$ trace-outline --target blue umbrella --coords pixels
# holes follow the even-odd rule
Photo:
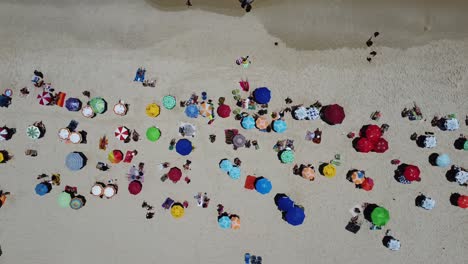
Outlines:
[[[438,155],[438,157],[436,159],[436,165],[440,167],[446,167],[450,165],[451,163],[451,161],[449,155],[445,154],[440,154],[442,155]]]
[[[7,96],[3,95],[0,95],[0,107],[7,107],[9,106],[11,102],[11,98]]]
[[[255,101],[260,104],[267,104],[270,102],[271,98],[271,91],[266,87],[262,87],[255,89],[253,93]]]
[[[226,160],[228,159],[224,159],[219,163],[219,167],[225,172],[229,172],[232,168],[233,166],[231,162],[232,161]]]
[[[68,98],[65,103],[65,107],[70,111],[79,111],[81,109],[82,103],[79,99],[75,98]]]
[[[231,227],[231,219],[227,216],[223,216],[219,218],[218,221],[219,226],[223,229],[230,229]]]
[[[185,113],[188,117],[193,118],[197,118],[199,113],[199,111],[198,106],[194,104],[191,104],[187,106],[185,110]]]
[[[72,171],[77,171],[84,167],[85,165],[85,158],[83,154],[79,152],[70,152],[66,157],[65,163],[68,169],[69,169]]]
[[[35,188],[35,192],[40,196],[43,196],[50,192],[51,188],[52,188],[50,183],[44,182],[37,184]]]
[[[286,131],[287,129],[287,125],[285,121],[281,120],[275,120],[273,123],[273,130],[278,133],[282,133]]]
[[[281,211],[286,212],[293,208],[294,207],[294,203],[289,197],[285,196],[282,196],[277,202],[278,209]]]
[[[251,116],[247,116],[243,118],[242,117],[241,126],[245,129],[250,129],[254,128],[256,123],[255,124],[255,119]]]
[[[235,166],[234,166],[229,170],[228,175],[233,179],[239,179],[241,175],[241,171],[239,167]]]
[[[285,218],[288,223],[294,226],[301,225],[303,222],[305,218],[305,213],[303,209],[297,206],[294,206],[294,207],[287,211],[285,215]]]
[[[192,143],[187,139],[180,139],[176,144],[176,152],[183,156],[189,155],[191,152],[193,148]]]
[[[264,195],[269,193],[270,192],[272,188],[272,184],[271,183],[268,179],[261,177],[256,180],[255,187],[256,191]]]

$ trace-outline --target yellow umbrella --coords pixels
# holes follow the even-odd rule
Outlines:
[[[309,180],[314,180],[315,176],[315,172],[314,169],[310,168],[311,167],[307,167],[303,169],[301,175],[302,173],[302,177]]]
[[[268,127],[269,123],[266,117],[262,116],[261,116],[257,118],[256,123],[256,127],[259,129],[266,129]]]
[[[184,208],[181,204],[175,203],[171,208],[171,215],[175,218],[177,219],[183,217],[184,215]]]
[[[4,161],[4,157],[3,153],[0,152],[0,162],[3,162]]]
[[[157,117],[160,113],[160,108],[156,103],[152,103],[148,105],[147,104],[146,110],[146,114],[150,117]]]
[[[235,230],[240,229],[240,218],[236,216],[232,216],[234,217],[231,217],[231,228]]]
[[[327,165],[323,167],[323,173],[325,177],[330,178],[334,177],[336,174],[336,169],[334,165],[332,164],[327,164]]]
[[[205,116],[203,117],[207,117],[211,115],[212,115],[213,107],[209,104],[205,102],[204,102],[200,105],[199,110],[200,115]]]

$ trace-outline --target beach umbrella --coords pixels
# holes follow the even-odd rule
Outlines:
[[[284,163],[289,164],[287,163],[292,163],[294,160],[295,159],[294,152],[290,150],[285,150],[281,152],[280,157],[281,162]]]
[[[230,163],[232,162],[226,159],[223,159],[219,164],[220,169],[225,172],[227,173],[228,172],[232,169],[233,165],[234,164]]]
[[[176,101],[175,97],[170,95],[165,95],[167,96],[164,96],[162,101],[165,108],[169,110],[173,109],[176,105]]]
[[[26,132],[28,137],[32,139],[39,139],[40,135],[41,135],[41,131],[40,131],[39,127],[35,126],[29,126],[28,128],[27,126],[27,130]]]
[[[62,208],[66,208],[70,206],[71,196],[70,194],[66,192],[61,192],[57,198],[57,201],[60,207]]]
[[[352,182],[357,185],[358,185],[362,184],[365,180],[365,175],[364,171],[356,170],[358,171],[354,171],[351,176]]]
[[[4,128],[1,128],[0,126],[0,141],[3,141],[8,139],[9,137],[9,133],[8,129]]]
[[[424,147],[427,148],[432,148],[436,147],[437,143],[436,137],[434,136],[425,136],[424,139]]]
[[[114,132],[115,137],[121,141],[124,141],[129,137],[130,133],[128,129],[124,126],[119,126]]]
[[[365,137],[374,143],[378,141],[379,138],[381,138],[382,134],[380,127],[376,125],[368,125],[366,129],[365,130]]]
[[[105,185],[101,183],[96,182],[95,185],[92,186],[91,190],[91,194],[95,196],[102,196],[104,192]]]
[[[237,216],[232,216],[230,217],[231,223],[231,228],[235,230],[241,229],[240,228],[240,218]]]
[[[234,166],[228,171],[228,175],[229,175],[231,179],[239,179],[241,175],[241,171],[239,167],[235,166]]]
[[[187,105],[185,109],[185,113],[188,117],[193,118],[197,118],[199,114],[199,110],[197,105],[195,104],[189,104],[191,105]]]
[[[117,187],[113,185],[109,184],[110,185],[105,186],[103,193],[103,195],[107,198],[111,198],[115,195],[117,194]]]
[[[390,218],[390,216],[388,210],[382,207],[377,207],[372,211],[371,215],[371,219],[373,224],[377,226],[385,226],[388,222]]]
[[[305,214],[304,209],[301,208],[297,206],[293,206],[293,208],[292,208],[286,212],[285,216],[285,220],[290,224],[294,226],[300,225],[304,222],[305,216]]]
[[[199,111],[200,115],[205,116],[203,117],[208,117],[212,115],[213,111],[213,106],[210,104],[206,102],[204,102],[200,104]]]
[[[322,109],[321,113],[322,119],[330,125],[341,124],[345,117],[345,113],[343,107],[337,104],[333,104],[333,105],[324,106]]]
[[[231,113],[231,109],[228,105],[224,104],[223,104],[219,106],[218,105],[217,112],[218,116],[222,117],[220,118],[225,118],[229,117]]]
[[[161,136],[161,132],[160,129],[154,126],[147,128],[146,135],[147,139],[152,142],[156,142],[160,137]]]
[[[85,203],[84,197],[82,196],[79,196],[72,198],[69,204],[69,205],[72,209],[77,210],[83,207]]]
[[[77,98],[68,98],[65,103],[65,107],[70,111],[78,111],[80,110],[82,106],[82,102]]]
[[[83,114],[83,116],[88,118],[92,118],[96,115],[95,114],[93,110],[92,107],[91,107],[87,105],[85,106],[81,109],[82,116]]]
[[[306,119],[315,120],[319,118],[320,118],[320,112],[318,108],[312,107],[310,108],[308,108],[306,112],[307,114],[307,115]]]
[[[275,120],[273,123],[273,130],[278,133],[282,133],[286,131],[287,129],[287,125],[285,121],[281,120]]]
[[[69,137],[69,141],[74,144],[78,144],[82,142],[82,137],[80,133],[76,132],[71,132]]]
[[[463,149],[466,151],[468,151],[468,140],[465,140],[464,144],[463,145]]]
[[[414,165],[409,165],[404,168],[403,175],[407,181],[417,181],[421,180],[420,177],[420,171],[418,167]]]
[[[450,165],[451,163],[451,162],[450,158],[448,154],[440,154],[442,155],[438,155],[436,159],[436,165],[440,167],[446,167]]]
[[[460,170],[456,173],[455,177],[456,181],[458,184],[463,185],[467,183],[468,181],[468,172],[466,171]]]
[[[256,123],[256,127],[261,130],[266,129],[268,127],[269,123],[266,117],[262,116],[261,116],[257,118]]]
[[[246,116],[242,118],[241,125],[244,129],[251,129],[255,127],[255,121],[253,117],[251,116]]]
[[[105,112],[107,107],[107,103],[106,102],[103,98],[99,97],[94,97],[96,98],[91,99],[89,103],[89,105],[92,109],[94,113],[99,114],[101,114]]]
[[[457,205],[460,207],[465,209],[468,208],[468,196],[464,195],[460,195],[458,199],[457,200]]]
[[[294,203],[289,197],[285,196],[282,196],[277,202],[277,206],[280,211],[286,212],[293,208],[294,207]]]
[[[371,178],[366,177],[361,185],[362,189],[364,189],[366,191],[371,191],[373,189],[374,183],[373,179]]]
[[[172,167],[169,171],[167,175],[170,180],[175,183],[179,181],[182,177],[182,172],[179,168],[175,167]]]
[[[66,156],[65,163],[68,169],[69,169],[72,171],[77,171],[84,167],[85,165],[85,156],[80,152],[71,152]]]
[[[11,97],[5,96],[7,95],[1,95],[0,93],[0,107],[8,107],[10,105],[11,101]]]
[[[180,139],[176,144],[176,152],[183,156],[189,155],[192,152],[193,148],[192,143],[187,139]]]
[[[50,192],[51,188],[52,190],[52,185],[50,183],[46,182],[42,182],[38,184],[37,184],[35,188],[35,192],[40,196],[43,196]]]
[[[271,191],[272,187],[272,186],[271,182],[268,179],[261,177],[256,179],[255,187],[256,191],[263,195],[267,194]]]
[[[313,168],[309,167],[306,167],[302,169],[301,174],[303,178],[310,180],[314,180],[315,176],[315,172]]]
[[[52,97],[51,93],[45,91],[39,94],[38,93],[37,99],[39,99],[39,104],[43,105],[47,105],[51,103],[52,99]]]
[[[110,162],[115,164],[120,162],[122,161],[124,156],[122,152],[119,150],[112,150],[108,155],[108,159]]]
[[[188,123],[184,123],[178,128],[181,129],[186,137],[191,137],[195,136],[196,131],[196,127],[192,124]]]
[[[146,108],[146,112],[147,116],[152,117],[157,117],[160,113],[160,106],[155,103],[150,103],[152,104],[148,104]]]
[[[0,152],[0,162],[1,164],[4,160],[4,156],[3,153]]]
[[[244,146],[246,142],[246,138],[242,135],[240,134],[238,134],[234,136],[232,140],[234,146],[237,147],[242,147]]]
[[[357,140],[356,145],[355,147],[358,152],[368,153],[369,152],[373,149],[373,145],[371,141],[366,138],[362,137]]]
[[[382,153],[386,152],[389,148],[388,142],[383,138],[379,138],[375,144],[374,143],[373,151],[377,153]]]
[[[266,87],[258,87],[260,88],[256,88],[253,93],[254,99],[257,103],[262,104],[267,104],[270,102],[271,98],[271,91]]]
[[[455,118],[451,118],[446,120],[445,119],[444,126],[447,131],[453,131],[459,129],[459,121]]]
[[[140,193],[142,189],[142,183],[140,181],[134,180],[129,183],[128,188],[129,193],[133,195],[136,195]]]
[[[399,240],[392,238],[387,242],[386,246],[391,250],[396,251],[400,249],[401,248],[401,244]]]
[[[63,140],[65,140],[69,139],[71,133],[69,129],[67,128],[61,128],[58,133],[59,138]]]
[[[185,210],[182,204],[179,203],[175,203],[171,206],[171,210],[170,211],[172,216],[176,219],[180,218],[184,216]]]
[[[293,116],[294,118],[299,120],[303,120],[307,118],[308,114],[307,116],[307,108],[302,106],[298,107],[295,111],[294,109]]]
[[[336,167],[332,164],[327,164],[327,165],[323,167],[323,175],[328,178],[331,178],[335,176],[336,174]]]
[[[121,101],[118,102],[120,103],[115,104],[113,109],[114,113],[118,115],[123,116],[127,113],[127,109],[128,110],[126,105]]]
[[[422,202],[421,207],[427,210],[432,210],[435,206],[435,200],[429,197],[425,197],[423,201]]]
[[[218,223],[221,228],[224,229],[230,229],[232,224],[231,221],[231,219],[226,215],[223,216],[218,219]]]

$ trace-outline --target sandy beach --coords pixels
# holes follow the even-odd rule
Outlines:
[[[435,263],[464,264],[468,256],[467,210],[451,205],[449,199],[452,193],[468,194],[467,187],[446,180],[447,169],[430,165],[428,158],[432,152],[449,154],[452,164],[468,168],[467,151],[454,149],[453,143],[461,134],[468,135],[465,119],[468,112],[468,3],[464,1],[305,1],[255,0],[251,13],[245,13],[237,1],[192,0],[193,7],[188,8],[183,0],[57,1],[5,0],[0,2],[0,90],[13,89],[13,100],[9,108],[0,108],[1,125],[16,128],[17,132],[10,141],[0,141],[0,150],[8,150],[15,158],[0,166],[0,189],[12,193],[0,210],[0,264],[108,263],[242,263],[246,252],[263,257],[264,263]],[[240,78],[248,78],[251,89],[266,86],[272,91],[269,113],[286,107],[285,98],[290,97],[297,104],[311,105],[318,100],[324,105],[338,103],[345,109],[346,117],[341,125],[331,126],[320,120],[298,121],[285,114],[288,130],[282,134],[243,129],[233,116],[207,124],[207,118],[189,119],[179,104],[172,110],[162,109],[157,118],[146,117],[145,108],[150,103],[162,104],[162,96],[171,94],[181,101],[204,91],[216,102],[222,95],[234,110],[236,104],[230,92],[238,87]],[[123,99],[129,105],[128,115],[121,117],[109,111],[92,119],[56,106],[41,106],[36,98],[39,91],[30,81],[34,69],[41,70],[56,90],[86,102],[82,92],[88,89],[92,97],[102,96],[111,106]],[[273,147],[278,139],[295,139],[296,164],[311,163],[316,167],[342,154],[336,177],[330,179],[319,175],[311,182],[292,174],[293,164],[281,164]],[[145,163],[145,179],[142,192],[135,196],[127,192],[129,163],[112,164],[108,173],[96,170],[96,162],[107,161],[108,151],[98,150],[99,137],[109,137],[108,149],[139,150],[132,164]],[[364,202],[373,202],[389,209],[391,220],[382,230],[371,230],[366,223],[356,235],[344,229],[350,218],[349,208]],[[346,134],[358,131],[364,124],[390,125],[385,135],[391,148],[383,154],[356,152]],[[274,202],[275,193],[286,193],[305,208],[306,220],[299,227],[284,222]],[[189,122],[197,126],[197,135],[193,138],[194,152],[185,158],[168,149],[170,140],[177,137],[179,122]],[[191,184],[162,182],[159,164],[166,161],[181,168],[187,158],[192,161],[191,170],[182,172],[191,179]],[[420,166],[422,181],[407,186],[395,181],[393,159]],[[57,206],[57,197],[66,185],[75,186],[88,200],[80,211]],[[58,139],[57,130],[68,125],[71,119],[79,122],[79,130],[87,130],[87,144],[65,144]],[[246,138],[258,140],[260,148],[241,148],[236,150],[223,142],[226,128],[239,129]],[[216,206],[219,202],[242,219],[239,231],[218,228]],[[35,195],[36,177],[41,174],[61,173],[62,183],[45,196]],[[376,183],[371,193],[357,189],[345,177],[352,168],[363,169]],[[93,197],[88,193],[94,182],[116,180],[120,192],[110,200]],[[274,189],[266,195],[244,189],[245,175],[263,176],[271,180]],[[190,202],[183,218],[177,220],[160,207],[166,197]],[[454,113],[460,119],[460,130],[443,131],[430,125],[433,115],[443,116]],[[219,160],[236,158],[242,159],[241,180],[232,180],[218,168]],[[72,151],[82,151],[89,159],[81,171],[71,172],[65,165],[65,156]],[[415,132],[422,135],[427,131],[436,133],[438,145],[435,149],[421,149],[409,137]],[[113,131],[123,125],[140,132],[142,140],[125,144],[114,138]],[[28,126],[41,119],[48,130],[43,138],[33,141],[24,133]],[[410,121],[400,116],[403,108],[412,106],[414,101],[421,107],[425,120]],[[158,79],[154,89],[132,81],[139,66],[147,68],[146,76]],[[381,242],[387,228],[402,242],[401,250],[394,252],[384,247]],[[414,198],[423,192],[438,202],[430,212],[415,206]],[[144,136],[145,130],[154,124],[163,132],[161,138],[152,144]],[[306,130],[323,130],[321,145],[304,140]],[[198,192],[207,192],[211,200],[208,208],[197,207],[194,197]],[[141,204],[144,200],[156,207],[154,219],[146,219]],[[237,57],[250,55],[252,63],[246,70],[234,63]],[[366,47],[366,41],[376,31],[380,32],[372,47]],[[383,115],[377,123],[369,115],[378,109]],[[38,157],[24,156],[25,149],[37,149]],[[29,96],[22,98],[19,90],[27,85],[31,92]],[[366,59],[372,50],[378,52],[370,64]],[[209,133],[218,135],[215,143],[209,143]]]

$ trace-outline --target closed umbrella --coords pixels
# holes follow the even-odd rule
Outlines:
[[[256,179],[255,187],[256,191],[263,195],[267,194],[271,191],[272,187],[272,186],[271,182],[268,179],[261,177]]]
[[[82,196],[79,196],[72,198],[69,204],[69,205],[72,209],[77,210],[83,207],[85,203],[85,198]]]
[[[364,189],[366,191],[371,191],[373,189],[374,183],[373,179],[368,177],[366,177],[361,185],[362,189]]]
[[[187,116],[191,118],[197,118],[199,114],[199,110],[197,105],[195,104],[189,104],[191,105],[186,106],[185,111],[186,116]]]
[[[273,130],[278,133],[282,133],[286,131],[287,129],[287,125],[285,121],[281,120],[275,120],[273,123]]]
[[[139,194],[141,192],[142,188],[142,183],[140,181],[134,180],[129,183],[128,189],[130,194],[135,195]]]
[[[337,104],[333,104],[333,105],[324,106],[322,109],[321,113],[322,115],[322,119],[330,125],[341,124],[345,117],[345,113],[343,107]]]
[[[328,178],[331,178],[335,176],[336,174],[336,167],[332,164],[327,164],[327,165],[323,167],[323,175]]]
[[[266,117],[262,116],[261,116],[257,118],[256,123],[256,127],[261,130],[266,129],[268,127],[269,123]]]
[[[148,104],[146,108],[146,112],[147,116],[152,117],[157,117],[160,113],[160,106],[155,103],[150,103],[152,104]]]
[[[386,152],[389,148],[388,142],[383,138],[379,138],[375,144],[374,145],[373,151],[377,153],[382,153]]]
[[[232,140],[234,146],[237,147],[242,147],[244,146],[246,142],[246,138],[242,135],[240,134],[238,134],[234,136]]]
[[[176,219],[180,218],[184,216],[185,210],[182,204],[178,203],[174,203],[171,207],[171,211],[170,211],[172,216]]]
[[[70,202],[71,200],[71,196],[70,194],[66,192],[61,192],[57,198],[57,201],[59,205],[61,208],[65,208],[69,207]]]
[[[382,134],[380,127],[376,125],[368,125],[366,129],[365,130],[365,137],[370,140],[370,141],[375,143],[376,142],[381,138]]]
[[[154,126],[147,128],[146,135],[147,139],[152,142],[156,142],[160,137],[161,136],[161,132],[160,129]]]
[[[294,203],[289,197],[285,196],[284,196],[277,200],[277,206],[280,211],[286,212],[293,208],[294,207]]]
[[[253,117],[251,116],[246,116],[242,118],[241,125],[243,128],[248,130],[254,128],[255,126],[255,121]]]
[[[303,178],[310,180],[314,180],[315,176],[315,170],[310,167],[306,167],[302,169],[301,174]]]
[[[89,105],[92,109],[94,113],[99,114],[100,114],[104,113],[107,109],[107,104],[105,100],[103,98],[99,97],[94,97],[96,98],[91,99],[89,103]]]
[[[32,139],[39,139],[41,135],[41,131],[40,131],[39,127],[35,126],[30,126],[28,127],[26,132],[28,137]]]
[[[223,216],[218,219],[218,223],[221,228],[224,229],[230,229],[231,227],[231,220],[228,216],[224,215],[226,216]]]
[[[390,216],[388,210],[382,207],[377,207],[372,211],[371,216],[372,223],[377,226],[385,226],[388,222],[390,220]]]
[[[232,169],[233,165],[232,162],[226,159],[223,159],[219,164],[220,169],[227,173],[228,172]]]
[[[258,87],[260,88],[256,88],[253,93],[254,99],[257,103],[262,104],[267,104],[270,102],[271,98],[271,91],[266,87]]]
[[[438,155],[436,159],[436,165],[440,167],[446,167],[450,165],[451,163],[451,162],[450,158],[448,154],[440,154],[442,155]]]
[[[304,222],[305,216],[305,214],[304,209],[301,208],[297,206],[294,206],[294,207],[287,211],[285,215],[285,218],[288,223],[294,226],[300,225]]]
[[[414,165],[408,165],[404,168],[403,175],[407,181],[420,181],[420,171],[418,167]]]
[[[199,112],[201,116],[207,117],[211,116],[213,112],[213,106],[210,104],[206,102],[204,102],[200,104]]]
[[[176,105],[176,101],[175,97],[170,95],[167,95],[163,97],[163,105],[166,109],[170,110],[174,108]]]
[[[52,95],[48,92],[45,91],[39,94],[38,93],[37,99],[39,99],[39,104],[44,105],[49,105],[51,103],[52,99]]]
[[[66,156],[65,163],[68,169],[69,169],[72,171],[77,171],[84,167],[85,165],[85,156],[80,152],[71,152]]]
[[[167,175],[168,175],[168,177],[172,182],[177,183],[182,177],[182,171],[178,168],[176,167],[172,167],[169,171]]]
[[[229,175],[231,179],[239,179],[241,175],[241,171],[239,167],[235,166],[234,166],[228,171],[228,175]]]
[[[366,138],[362,137],[357,140],[355,147],[358,152],[367,153],[371,151],[374,147],[371,141]]]
[[[123,141],[125,141],[129,136],[130,134],[129,129],[124,126],[120,126],[114,131],[114,135],[118,140]]]
[[[82,103],[78,98],[68,98],[65,103],[65,107],[70,111],[79,111],[81,109]]]
[[[231,113],[231,109],[228,105],[224,104],[220,105],[217,109],[217,112],[218,116],[222,117],[220,118],[225,118],[229,117]]]
[[[193,148],[192,143],[187,139],[180,139],[176,144],[176,152],[183,156],[189,155],[191,152]]]
[[[290,150],[283,150],[280,155],[280,159],[282,163],[287,163],[285,164],[291,163],[295,160],[294,152]]]
[[[119,150],[112,150],[108,155],[108,159],[110,162],[115,164],[120,162],[122,161],[124,156],[122,152]]]
[[[51,188],[52,190],[52,185],[50,183],[46,182],[42,182],[38,184],[37,184],[35,188],[35,192],[40,196],[43,196],[50,192]]]

